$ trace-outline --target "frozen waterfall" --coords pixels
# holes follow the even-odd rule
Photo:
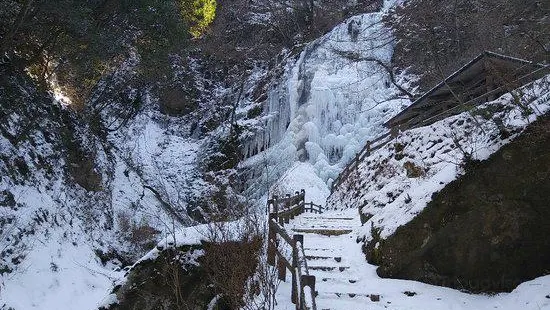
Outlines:
[[[251,139],[245,148],[247,160],[244,165],[256,168],[255,176],[261,175],[270,184],[276,180],[298,161],[310,163],[318,177],[329,185],[352,157],[362,148],[366,141],[375,137],[384,131],[383,122],[398,112],[407,101],[400,99],[391,99],[399,96],[399,92],[390,81],[387,72],[378,64],[364,58],[376,58],[386,63],[390,62],[393,48],[391,31],[381,22],[382,13],[369,13],[350,18],[319,39],[307,45],[298,58],[287,63],[284,75],[269,91],[267,101],[264,107],[265,119],[264,130]]]

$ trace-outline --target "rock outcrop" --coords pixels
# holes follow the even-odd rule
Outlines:
[[[476,292],[491,292],[512,291],[519,283],[550,273],[550,155],[550,118],[548,114],[531,126],[513,142],[496,152],[488,160],[467,165],[465,174],[434,195],[432,200],[424,210],[409,223],[399,228],[388,239],[370,241],[379,243],[377,247],[367,243],[364,248],[370,262],[380,265],[376,273],[383,277],[409,279]]]

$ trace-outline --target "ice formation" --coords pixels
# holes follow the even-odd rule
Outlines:
[[[274,83],[269,90],[267,101],[264,106],[265,122],[264,130],[259,130],[245,147],[246,166],[262,166],[263,172],[256,172],[256,176],[261,174],[269,185],[285,173],[296,161],[307,162],[313,166],[318,176],[329,185],[345,165],[366,142],[384,131],[383,122],[399,111],[407,101],[403,99],[395,99],[401,95],[396,87],[391,83],[387,72],[377,63],[366,58],[373,58],[389,64],[393,49],[391,31],[385,27],[381,20],[383,12],[360,15],[350,18],[319,39],[308,44],[295,62],[288,62],[281,83]]]

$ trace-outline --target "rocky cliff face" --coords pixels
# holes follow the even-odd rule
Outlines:
[[[238,196],[231,191],[231,177],[236,173],[232,164],[220,165],[236,154],[218,151],[228,131],[216,130],[226,118],[224,101],[220,100],[226,90],[212,72],[206,79],[207,68],[198,61],[193,63],[194,73],[187,73],[191,83],[201,90],[196,96],[203,104],[176,116],[163,115],[158,100],[146,89],[111,85],[131,78],[132,66],[122,67],[111,78],[113,83],[100,90],[89,107],[79,111],[57,100],[53,94],[30,78],[21,68],[9,61],[3,61],[0,65],[0,278],[3,304],[16,309],[28,309],[39,303],[43,309],[58,309],[69,298],[77,299],[74,308],[87,308],[102,298],[121,268],[142,256],[169,230],[205,220],[205,214],[219,212],[217,207]],[[30,288],[41,293],[31,298],[21,298]]]
[[[476,292],[490,292],[511,291],[520,283],[550,273],[550,208],[550,129],[550,115],[531,125],[516,141],[504,147],[485,161],[470,164],[466,173],[436,194],[424,210],[409,223],[397,229],[395,233],[381,242],[375,253],[373,248],[367,254],[371,262],[381,265],[377,271],[380,276],[416,280]]]

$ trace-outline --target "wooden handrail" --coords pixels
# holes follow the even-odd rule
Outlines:
[[[271,219],[269,223],[270,227],[268,228],[275,230],[276,235],[277,234],[285,241],[291,246],[293,246],[293,242],[294,243],[292,239],[288,234],[284,228],[280,225],[273,219]]]
[[[369,156],[371,152],[381,148],[391,141],[397,136],[397,132],[393,131],[388,131],[371,141],[367,141],[365,145],[356,155],[345,167],[335,180],[333,180],[331,187],[331,193],[344,181],[348,178],[352,171],[353,171],[358,167],[359,163]]]
[[[404,131],[415,128],[429,125],[452,112],[463,109],[465,110],[481,103],[491,96],[510,91],[510,85],[503,85],[498,87],[460,104],[436,114],[428,117],[424,115],[420,114],[412,118],[405,123],[396,128],[379,136],[371,141],[367,141],[365,145],[361,150],[346,166],[340,173],[337,178],[333,180],[331,187],[331,193],[342,183],[346,180],[354,169],[357,168],[359,163],[369,156],[371,152],[381,148],[396,137],[399,130]],[[533,77],[536,78],[542,77],[550,72],[550,66],[547,65],[532,72],[523,75],[511,82],[511,84],[516,84],[523,85],[531,81]],[[382,142],[375,146],[372,145],[379,142]],[[389,137],[390,139],[382,141]]]
[[[292,277],[292,301],[296,306],[296,310],[317,310],[315,299],[316,294],[315,287],[315,277],[309,274],[305,253],[303,246],[303,235],[297,234],[290,236],[283,226],[290,219],[307,211],[321,213],[323,210],[322,206],[314,204],[313,202],[305,203],[305,189],[300,192],[296,192],[294,196],[287,195],[285,198],[281,199],[274,197],[268,201],[267,206],[269,214],[268,223],[268,241],[267,262],[272,266],[276,266],[278,271],[278,279],[286,281],[286,270],[290,270]],[[285,242],[292,248],[292,256],[291,260],[287,259],[283,253],[281,253],[277,247],[279,239]],[[309,204],[309,208],[305,207]]]
[[[323,209],[321,205],[314,204],[313,202],[308,202],[310,203],[304,203],[304,206],[305,210],[303,211],[308,211],[312,213],[322,213],[324,209]],[[307,208],[308,204],[311,207]]]

